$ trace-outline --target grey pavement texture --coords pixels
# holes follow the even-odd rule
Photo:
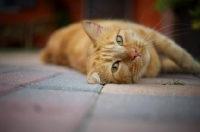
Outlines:
[[[160,75],[156,78],[142,78],[138,84],[119,84],[93,85],[87,84],[86,75],[80,73],[72,69],[62,66],[47,64],[43,64],[39,59],[37,51],[36,53],[0,53],[0,132],[134,132],[190,132],[196,132],[200,130],[200,80],[199,76],[180,74],[164,74]],[[184,82],[184,85],[169,85],[167,82],[175,81]],[[162,83],[167,83],[166,86]]]

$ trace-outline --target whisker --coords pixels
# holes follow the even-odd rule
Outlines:
[[[164,19],[169,13],[166,13],[163,17],[152,29],[154,30]],[[148,36],[147,35],[149,34],[145,35],[144,39],[146,37],[148,37],[144,40],[147,40],[151,35],[152,37],[152,34]]]
[[[184,29],[178,29],[164,34],[164,35],[168,35],[172,33],[177,33],[175,32],[183,31],[191,29],[192,28],[186,28]]]
[[[188,25],[189,27],[189,24],[173,24],[165,26],[158,30],[154,30],[158,32],[158,31],[162,31],[161,30],[171,26],[178,25],[186,25],[184,26]],[[162,35],[167,35],[171,33],[176,32],[180,30],[180,31],[183,30],[187,30],[192,28],[190,27],[188,28],[175,30],[164,34]],[[149,37],[144,40],[148,40],[148,38],[152,36],[152,35],[153,34],[149,35]]]
[[[171,37],[183,35],[190,33],[190,31],[186,32],[173,35]],[[146,44],[153,42],[151,41],[155,41],[160,39],[162,38],[156,38],[154,39],[153,39],[145,43],[144,45],[148,45]]]
[[[167,25],[158,30],[154,30],[157,31],[161,31],[161,30],[171,26],[175,26],[177,25],[181,26],[179,25],[184,26],[190,26],[188,27],[192,26],[190,24],[178,23],[177,24],[173,24]]]
[[[144,15],[146,12],[147,8],[147,6],[143,12],[143,14],[139,22],[139,24],[142,23],[143,17],[144,19]]]
[[[168,27],[177,25],[188,26],[190,27],[190,24],[187,24],[182,23],[178,24],[172,24],[165,26],[158,30],[154,30],[158,32]],[[153,35],[149,35],[149,37],[145,39],[145,37],[143,37],[144,41],[147,41],[148,38],[152,36]],[[170,32],[163,34],[164,35],[170,34]],[[186,29],[190,29],[192,28],[188,28]],[[175,32],[175,31],[176,30],[172,31]],[[146,36],[147,36],[147,35],[146,34]]]
[[[184,35],[190,33],[192,31],[188,31],[188,32],[181,33],[173,35],[172,36],[172,37],[177,36]]]
[[[164,35],[168,35],[172,33],[177,33],[175,32],[183,31],[191,29],[192,28],[187,28],[183,29],[180,29],[176,30],[163,34]],[[161,38],[155,38],[150,40],[146,42],[145,43],[145,44],[156,40],[159,40]],[[183,33],[179,34],[176,34],[171,36],[171,37],[176,36],[183,34]],[[188,32],[187,31],[187,33],[188,33]]]
[[[169,13],[166,13],[163,17],[152,29],[155,29],[164,19]]]
[[[109,18],[107,20],[113,19],[112,18],[112,16],[119,11],[114,11],[116,12],[113,12]]]
[[[131,27],[132,23],[132,22],[125,17],[125,19],[129,26]]]

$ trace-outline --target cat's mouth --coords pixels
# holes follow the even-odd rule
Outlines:
[[[140,56],[137,56],[133,58],[131,59],[134,60],[140,58]]]
[[[136,63],[140,62],[141,59],[142,61],[142,57],[141,56],[137,56],[132,59],[130,60],[134,63]]]

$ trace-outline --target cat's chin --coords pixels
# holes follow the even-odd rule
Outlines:
[[[140,57],[142,56],[138,56],[132,59],[132,61],[134,61],[142,58]]]
[[[131,61],[133,65],[133,66],[138,65],[142,66],[144,63],[143,57],[139,56],[138,56],[133,59]]]

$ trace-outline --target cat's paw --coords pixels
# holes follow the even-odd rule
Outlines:
[[[192,73],[199,73],[200,75],[200,63],[196,61],[195,60],[192,68],[192,70],[191,68]]]

